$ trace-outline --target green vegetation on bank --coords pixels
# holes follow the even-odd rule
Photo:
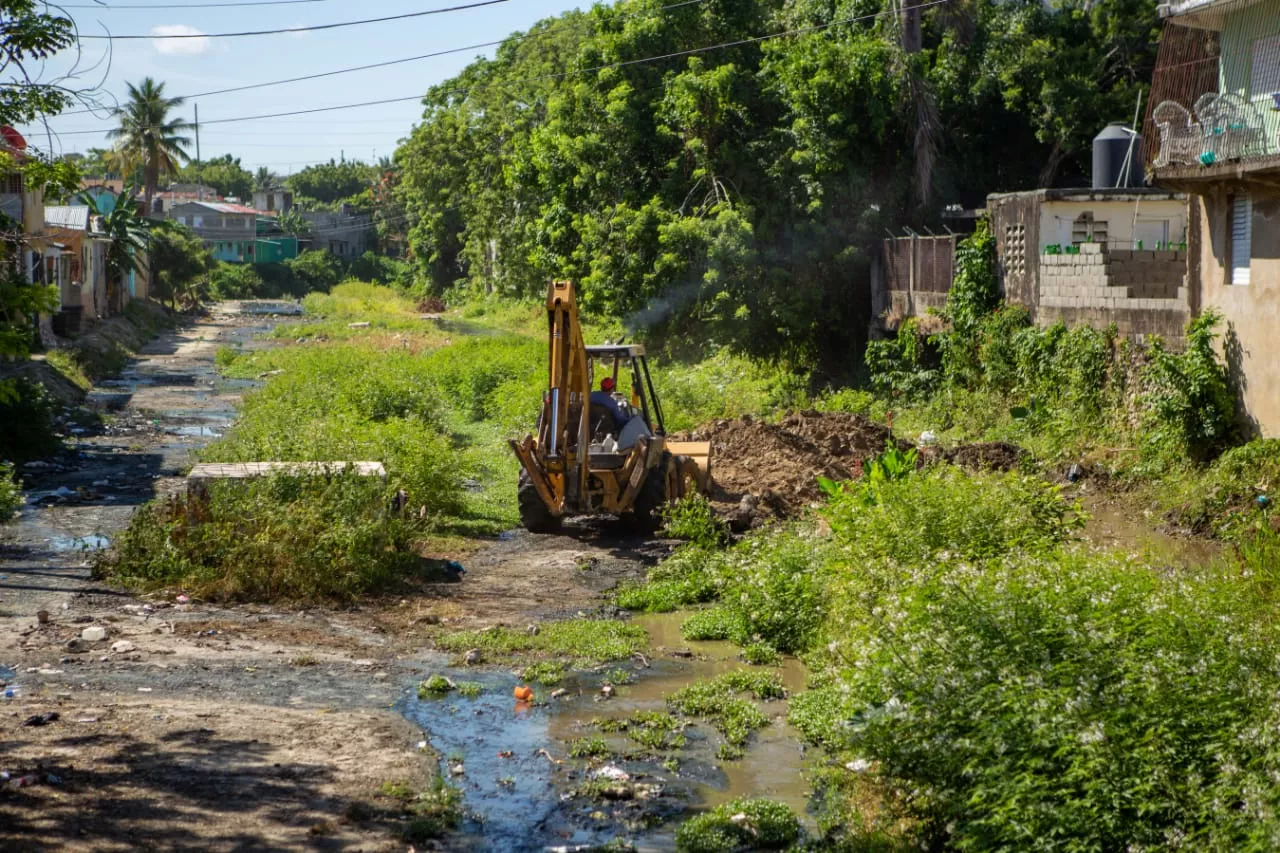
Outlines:
[[[886,481],[869,477],[836,490],[821,513],[824,524],[804,521],[755,533],[725,552],[691,544],[661,566],[653,583],[622,594],[629,606],[670,607],[673,588],[695,590],[694,601],[715,601],[737,642],[762,641],[802,655],[812,670],[810,689],[791,698],[790,720],[808,739],[854,770],[827,782],[828,824],[869,837],[892,830],[906,844],[970,849],[1043,847],[1047,849],[1161,849],[1171,836],[1206,849],[1268,849],[1280,836],[1280,787],[1275,784],[1274,698],[1280,690],[1275,651],[1276,557],[1280,540],[1268,527],[1221,564],[1178,575],[1129,555],[1101,552],[1074,542],[1078,513],[1053,487],[1018,474],[969,474],[939,463]],[[878,809],[860,812],[868,787],[878,792]]]

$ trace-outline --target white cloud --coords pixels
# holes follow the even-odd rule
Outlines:
[[[188,38],[162,38],[166,36],[203,36],[203,32],[189,25],[178,24],[174,25],[159,25],[151,28],[151,35],[159,37],[152,40],[157,52],[163,55],[176,56],[192,56],[206,53],[210,47],[210,39],[206,37]]]

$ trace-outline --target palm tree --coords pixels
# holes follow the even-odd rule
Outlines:
[[[259,191],[269,191],[277,188],[280,181],[279,177],[271,171],[268,167],[263,166],[258,168],[254,178],[255,184],[255,189]]]
[[[184,146],[191,144],[190,137],[182,135],[193,127],[182,118],[169,118],[169,112],[185,103],[182,97],[165,98],[164,85],[147,76],[138,86],[128,83],[128,100],[116,112],[120,126],[107,132],[114,142],[121,161],[130,169],[141,168],[144,179],[144,198],[148,210],[162,174],[175,174],[181,161],[191,160]]]

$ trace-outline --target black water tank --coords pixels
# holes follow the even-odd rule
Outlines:
[[[1107,189],[1119,186],[1132,187],[1141,187],[1145,184],[1141,157],[1142,137],[1129,131],[1123,122],[1113,122],[1094,138],[1092,152],[1092,188],[1097,189]],[[1129,160],[1127,180],[1121,181],[1126,165]]]

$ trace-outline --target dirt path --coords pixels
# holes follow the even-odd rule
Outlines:
[[[606,591],[666,553],[662,543],[613,539],[587,527],[570,536],[540,537],[514,532],[468,556],[466,579],[420,596],[341,610],[238,607],[140,598],[91,579],[84,547],[100,545],[121,529],[137,506],[180,487],[191,453],[231,424],[236,400],[252,383],[222,381],[213,370],[218,346],[250,342],[271,320],[224,311],[152,341],[123,375],[92,391],[89,404],[105,415],[102,427],[70,437],[68,453],[26,469],[29,502],[18,521],[0,529],[0,680],[11,694],[0,703],[0,797],[0,849],[49,850],[185,849],[216,850],[406,849],[395,833],[406,821],[399,803],[379,793],[384,782],[426,785],[438,763],[419,747],[426,735],[394,707],[424,674],[446,663],[429,642],[438,631],[600,612]],[[446,846],[483,846],[475,838],[457,837]],[[45,725],[23,726],[30,717],[57,714]]]

